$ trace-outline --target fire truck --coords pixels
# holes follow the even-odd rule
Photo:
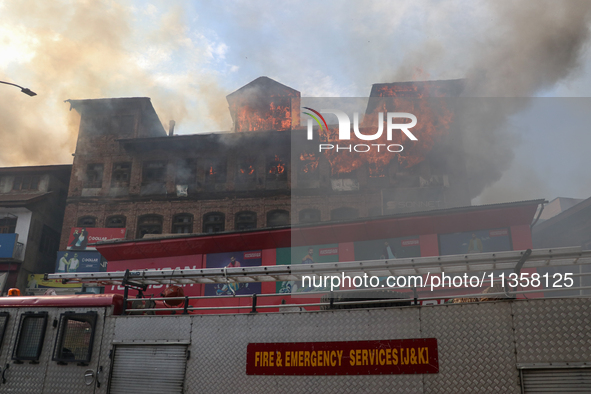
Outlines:
[[[591,392],[591,301],[584,281],[591,263],[591,253],[575,248],[563,248],[404,259],[234,268],[49,274],[49,278],[95,286],[124,285],[125,294],[7,297],[0,299],[0,392],[27,393],[186,393],[213,392],[251,393],[270,392],[295,393],[313,392],[356,393],[394,392],[401,393],[496,393]],[[336,290],[286,298],[284,294],[266,294],[184,297],[181,286],[199,283],[229,284],[302,280],[303,276],[343,275],[415,275],[468,274],[479,277],[490,272],[519,274],[524,268],[563,270],[570,266],[574,284],[567,289],[544,285],[543,297],[531,297],[541,290],[493,284],[486,295],[474,287],[471,292],[449,289],[431,290],[428,285],[391,291],[384,289]],[[162,297],[146,297],[148,287],[155,284],[168,286]],[[427,305],[421,301],[443,298],[454,301]],[[223,301],[216,305],[204,301],[213,299]]]

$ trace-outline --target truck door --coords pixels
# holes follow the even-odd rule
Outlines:
[[[22,308],[10,312],[8,328],[12,328],[11,335],[6,334],[2,349],[3,373],[0,382],[0,392],[45,393],[94,393],[95,388],[94,379],[88,384],[87,370],[96,370],[102,332],[104,308],[92,311],[80,310],[67,311],[55,308],[27,310]]]

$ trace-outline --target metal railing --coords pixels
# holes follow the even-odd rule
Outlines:
[[[84,283],[88,285],[121,285],[122,281],[133,287],[125,290],[125,313],[141,314],[169,312],[183,314],[220,312],[282,312],[327,309],[343,309],[367,307],[408,306],[433,303],[495,301],[528,298],[591,297],[591,280],[585,280],[591,273],[591,251],[583,251],[579,248],[559,248],[466,255],[442,256],[408,259],[362,261],[300,265],[224,268],[219,269],[155,270],[98,273],[58,274],[47,275],[52,279],[61,279],[66,283]],[[251,294],[245,295],[129,298],[127,290],[140,288],[144,291],[151,285],[235,284],[261,282],[297,281],[306,276],[345,275],[350,276],[369,274],[377,277],[396,276],[413,276],[421,278],[421,282],[392,288],[384,287],[368,287],[344,290],[340,289],[294,293]],[[484,279],[475,286],[456,287],[452,285],[433,287],[434,281],[440,281],[444,275],[460,277],[464,275]],[[508,283],[512,274],[518,279],[530,279],[536,269],[538,277],[546,280],[535,285],[518,280],[515,285]],[[568,287],[554,287],[552,274],[567,277],[570,283]],[[250,305],[238,305],[240,299],[251,299]],[[233,305],[221,305],[229,301],[215,302],[228,299],[238,301]],[[548,274],[552,269],[558,273]],[[128,307],[129,302],[136,306]]]

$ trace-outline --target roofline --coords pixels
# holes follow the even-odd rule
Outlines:
[[[548,228],[577,213],[580,211],[590,207],[591,205],[591,197],[580,202],[560,213],[540,223],[533,227],[532,232],[539,233],[547,230]]]

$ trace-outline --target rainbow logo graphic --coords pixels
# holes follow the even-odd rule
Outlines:
[[[306,109],[312,112],[318,116],[313,115],[312,113],[304,112],[304,114],[311,116],[318,124],[320,127],[321,131],[325,132],[324,131],[323,127],[323,123],[326,128],[326,131],[328,131],[328,127],[326,122],[323,116],[317,111],[313,109],[308,107],[304,107],[304,109]],[[321,122],[320,120],[322,120],[322,124]],[[317,118],[319,117],[320,119]]]

